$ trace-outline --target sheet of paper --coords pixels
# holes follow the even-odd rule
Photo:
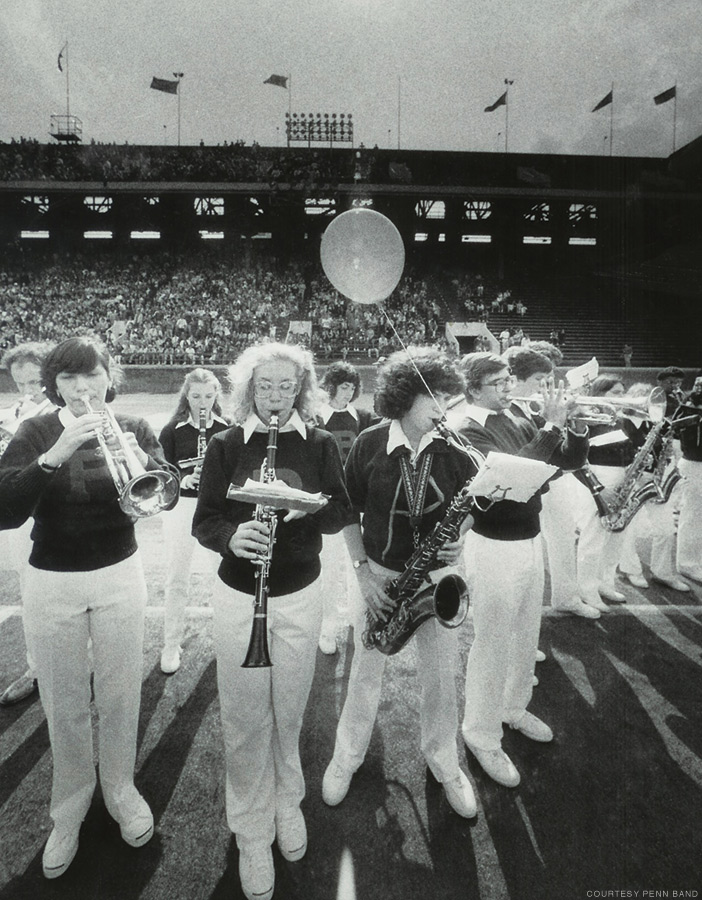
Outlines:
[[[508,499],[518,502],[527,502],[559,468],[541,461],[503,453],[490,451],[471,484],[468,492],[473,496],[487,497],[496,502],[503,499]]]

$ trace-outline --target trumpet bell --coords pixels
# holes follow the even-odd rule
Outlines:
[[[388,298],[399,282],[404,268],[405,256],[404,245],[399,231],[389,219],[377,211],[363,208],[354,208],[339,215],[329,224],[322,237],[320,250],[322,267],[331,284],[342,294],[353,301],[363,304],[370,304],[380,302]]]
[[[120,492],[119,503],[123,511],[129,515],[139,518],[144,518],[152,516],[171,506],[174,502],[179,492],[179,479],[167,470],[153,470],[138,474],[126,483]]]

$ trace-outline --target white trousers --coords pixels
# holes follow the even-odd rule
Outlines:
[[[650,568],[653,576],[665,580],[679,578],[676,565],[676,531],[675,512],[679,502],[679,485],[674,488],[668,501],[664,505],[646,501],[624,532],[619,567],[621,572],[632,575],[643,575],[637,543],[647,537],[651,539]]]
[[[117,821],[123,821],[137,794],[133,781],[143,662],[144,613],[147,593],[141,558],[138,552],[122,562],[101,569],[84,572],[56,572],[27,567],[25,584],[24,607],[25,635],[36,666],[42,704],[47,718],[53,758],[53,781],[50,813],[57,827],[72,829],[79,827],[88,810],[96,782],[94,762],[88,639],[92,638],[95,704],[99,714],[99,738],[98,755],[101,787],[107,809]]]
[[[577,550],[577,580],[579,592],[585,601],[588,597],[599,599],[598,587],[603,584],[613,588],[624,539],[624,531],[618,532],[607,531],[601,524],[594,498],[584,486],[578,484],[580,500],[577,512],[580,531]],[[613,466],[593,466],[593,471],[601,483],[608,488],[613,488],[619,485],[624,477],[625,468]]]
[[[560,608],[571,604],[576,580],[576,528],[575,505],[577,501],[579,484],[572,474],[566,473],[559,478],[549,483],[549,490],[542,497],[541,527],[549,573],[551,595],[550,600],[552,608]]]
[[[275,838],[275,810],[298,807],[305,794],[305,784],[299,753],[300,732],[314,673],[322,610],[318,583],[314,583],[295,593],[268,599],[268,645],[272,666],[264,668],[242,668],[250,640],[253,616],[253,596],[232,590],[218,578],[213,593],[215,646],[217,658],[217,673],[226,762],[226,812],[229,828],[236,836],[238,846],[257,843],[271,844]]]
[[[421,750],[435,778],[442,783],[458,777],[460,771],[457,747],[458,712],[455,681],[458,663],[457,632],[441,626],[433,616],[419,627],[411,639],[416,642],[417,674],[421,687],[420,710]],[[366,623],[365,605],[359,596],[354,599],[352,618],[354,629],[354,652],[345,702],[337,729],[334,756],[345,768],[355,772],[365,759],[377,714],[387,657],[376,649],[366,649],[361,640]],[[368,560],[372,572],[392,576],[398,575]]]
[[[531,540],[511,541],[495,541],[469,531],[466,536],[465,558],[475,635],[467,662],[463,732],[466,741],[480,749],[493,750],[500,748],[504,722],[516,722],[521,719],[532,696],[534,668],[540,630],[544,583],[543,549],[540,535]]]
[[[350,604],[349,596],[351,579],[355,580],[355,574],[352,569],[350,557],[342,531],[335,534],[324,534],[323,539],[323,547],[320,558],[322,569],[320,578],[317,583],[321,593],[323,608],[322,634],[331,638],[335,637],[341,624],[348,624]]]
[[[179,647],[183,639],[185,628],[185,611],[188,601],[193,554],[199,546],[197,540],[191,535],[192,521],[198,498],[185,497],[180,499],[176,506],[171,510],[161,513],[163,536],[167,562],[165,586],[164,646],[171,648]],[[209,573],[214,580],[221,558],[219,554],[207,550],[207,558],[210,562]]]
[[[702,578],[702,462],[681,459],[678,464],[679,469],[683,476],[681,488],[681,505],[678,526],[677,565],[679,570],[692,573]]]

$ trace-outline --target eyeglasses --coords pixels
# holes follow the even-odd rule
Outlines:
[[[262,398],[267,398],[275,391],[281,398],[290,398],[295,397],[298,391],[298,385],[296,381],[292,380],[285,380],[276,385],[267,381],[254,382],[253,388],[255,396]]]
[[[483,382],[482,387],[492,387],[500,391],[504,391],[513,385],[514,381],[514,377],[510,375],[505,377],[488,382]]]

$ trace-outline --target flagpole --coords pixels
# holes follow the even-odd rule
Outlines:
[[[676,130],[677,108],[677,79],[674,86],[675,90],[673,101],[674,99],[673,126],[673,154],[676,150]]]
[[[513,80],[507,79],[505,77],[504,82],[506,86],[505,97],[505,153],[509,152],[508,151],[508,116],[509,94],[509,87],[513,84]]]
[[[612,101],[610,105],[610,128],[609,143],[610,157],[612,156],[613,150],[613,121],[614,99],[614,82],[611,82],[611,91]]]
[[[65,47],[66,55],[65,53],[66,65],[66,95],[67,113],[66,128],[68,128],[68,124],[70,115],[70,103],[69,80],[69,60],[68,39],[65,43]]]
[[[173,74],[177,81],[177,145],[181,147],[181,88],[180,90],[181,81],[184,75],[184,72],[174,72]]]
[[[397,149],[400,150],[401,146],[401,76],[398,76],[398,119],[397,142]]]

